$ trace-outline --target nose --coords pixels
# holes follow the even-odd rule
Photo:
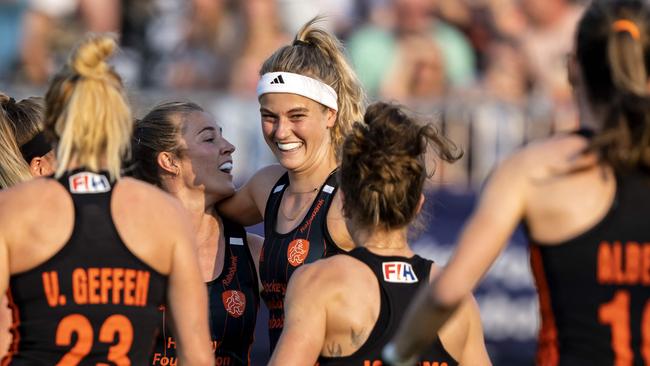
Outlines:
[[[222,138],[222,146],[220,150],[220,153],[223,155],[228,155],[233,153],[236,149],[234,145],[229,142],[226,138]]]
[[[278,140],[282,140],[287,137],[291,136],[290,128],[291,130],[291,123],[284,117],[280,116],[275,126],[274,131],[274,137]]]

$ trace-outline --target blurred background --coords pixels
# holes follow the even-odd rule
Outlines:
[[[577,128],[578,120],[566,74],[566,59],[571,50],[574,30],[585,1],[569,0],[0,0],[0,90],[17,98],[43,94],[50,76],[61,66],[72,46],[88,31],[119,33],[122,50],[112,61],[125,80],[137,117],[162,100],[182,98],[195,101],[211,112],[224,127],[224,134],[237,148],[234,156],[236,184],[242,184],[255,170],[274,161],[261,135],[255,88],[261,63],[278,47],[290,42],[297,29],[316,14],[326,16],[322,25],[339,36],[371,100],[396,100],[439,125],[439,129],[465,150],[465,157],[454,165],[439,165],[428,187],[427,227],[414,241],[416,251],[444,264],[464,221],[470,213],[481,186],[495,163],[514,150],[536,139]],[[538,326],[537,301],[529,269],[527,247],[520,229],[475,294],[479,302],[489,352],[495,365],[532,365]],[[266,314],[262,305],[252,364],[263,365],[267,358]]]

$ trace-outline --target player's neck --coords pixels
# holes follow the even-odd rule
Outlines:
[[[338,164],[335,157],[332,152],[328,150],[323,156],[302,169],[290,170],[288,171],[290,184],[290,190],[293,192],[308,192],[321,187],[329,175],[337,168]]]
[[[217,245],[218,241],[216,240],[221,236],[222,230],[222,219],[214,208],[210,211],[203,212],[201,213],[197,212],[191,216],[193,228],[197,238],[197,245],[202,246],[212,246]]]
[[[373,228],[375,229],[357,230],[355,241],[358,245],[364,247],[374,253],[386,255],[392,254],[401,255],[412,253],[407,240],[407,229],[388,230],[377,228]]]
[[[177,198],[186,210],[188,214],[193,227],[193,231],[196,233],[198,238],[206,238],[213,237],[219,230],[221,219],[216,210],[214,201],[206,198],[204,194],[200,192],[193,192],[189,190],[181,190],[176,192],[170,192],[173,196]]]

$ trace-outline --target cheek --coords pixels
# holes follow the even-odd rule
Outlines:
[[[262,121],[261,124],[263,135],[266,137],[268,137],[272,136],[273,132],[273,123],[267,122]]]
[[[216,154],[210,153],[208,149],[202,148],[197,148],[199,149],[194,149],[191,153],[187,155],[187,159],[184,163],[189,167],[195,167],[200,166],[202,167],[211,163],[215,159],[211,156]]]
[[[46,155],[45,154],[44,161],[46,166],[47,164],[46,168],[50,170],[50,173],[54,172],[55,166],[56,168],[56,158],[53,152],[51,152]]]

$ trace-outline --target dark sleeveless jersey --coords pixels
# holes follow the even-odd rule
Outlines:
[[[215,279],[207,283],[210,314],[210,328],[216,365],[233,366],[250,364],[250,352],[253,341],[257,313],[259,306],[259,288],[254,261],[249,249],[245,229],[240,225],[223,219],[223,223],[225,243],[224,264],[221,274]],[[163,331],[158,338],[152,358],[149,365],[173,365],[177,364],[176,347],[176,340],[171,333],[164,305],[160,310],[160,316]]]
[[[540,329],[537,361],[538,365],[650,365],[650,174],[617,174],[616,179],[617,188],[614,201],[605,217],[591,229],[559,245],[543,246],[532,241],[531,262],[539,294],[542,324]]]
[[[262,285],[262,297],[269,310],[269,338],[272,353],[282,331],[284,319],[284,299],[288,282],[292,274],[297,268],[305,263],[311,263],[321,258],[344,252],[332,240],[327,229],[327,214],[338,187],[336,179],[336,171],[333,171],[322,186],[317,196],[301,222],[296,228],[285,234],[281,234],[276,231],[277,214],[279,210],[282,197],[289,184],[288,173],[284,174],[274,186],[268,199],[265,211],[265,238],[260,259],[260,278]]]
[[[317,363],[321,366],[351,365],[368,366],[382,366],[381,351],[396,333],[409,305],[415,298],[421,285],[428,283],[431,267],[433,262],[416,255],[410,258],[398,256],[381,256],[373,254],[365,248],[355,248],[347,254],[362,262],[372,270],[378,280],[380,291],[380,310],[378,318],[366,342],[355,352],[351,355],[342,357],[328,357],[320,356]],[[447,366],[458,365],[451,355],[447,352],[438,338],[435,344],[422,354],[418,365],[439,366]]]
[[[33,269],[11,276],[8,294],[14,322],[11,329],[13,340],[9,353],[1,362],[2,366],[31,365],[144,365],[148,363],[158,327],[158,307],[165,301],[167,278],[135,256],[126,246],[117,232],[111,215],[110,206],[114,183],[110,182],[106,174],[75,171],[60,177],[59,182],[70,192],[74,206],[74,228],[68,241],[55,255]]]

